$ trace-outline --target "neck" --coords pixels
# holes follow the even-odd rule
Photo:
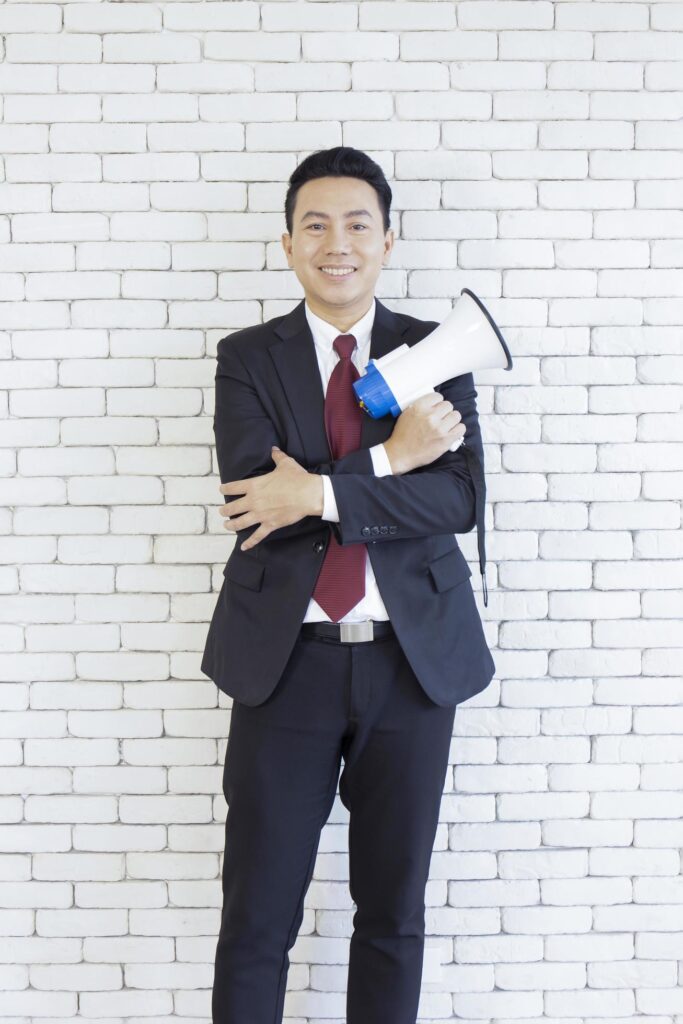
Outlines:
[[[342,334],[347,333],[350,327],[359,321],[369,310],[374,300],[374,296],[371,297],[369,302],[365,299],[361,300],[355,307],[348,310],[340,310],[321,305],[306,295],[306,302],[313,313],[330,324]]]

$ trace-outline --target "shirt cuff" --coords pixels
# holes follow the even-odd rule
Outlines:
[[[333,487],[328,474],[320,474],[323,482],[323,510],[321,516],[323,520],[339,522],[339,515]],[[379,477],[386,475],[393,475],[390,461],[384,445],[381,443],[369,448],[374,474]]]
[[[320,474],[323,482],[323,510],[321,515],[321,519],[335,522],[339,522],[339,516],[337,508],[336,500],[330,478],[328,474]]]
[[[375,476],[393,475],[390,461],[384,444],[380,443],[370,448],[370,450],[374,471]]]

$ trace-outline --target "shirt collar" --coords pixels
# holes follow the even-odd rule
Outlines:
[[[315,314],[310,308],[307,302],[305,302],[305,313],[313,336],[314,342],[328,352],[332,351],[334,341],[341,332],[333,325]],[[367,312],[351,327],[345,333],[354,335],[359,350],[370,341],[371,333],[375,315],[376,301],[373,296],[373,300]]]

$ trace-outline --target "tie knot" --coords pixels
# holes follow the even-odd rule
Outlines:
[[[353,351],[356,345],[356,338],[351,334],[340,335],[333,341],[333,346],[340,358],[350,358]]]

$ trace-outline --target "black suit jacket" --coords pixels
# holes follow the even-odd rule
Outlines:
[[[271,446],[275,444],[311,472],[330,474],[340,519],[337,524],[313,515],[274,531],[247,553],[238,547],[258,526],[240,530],[224,571],[224,578],[207,636],[201,668],[224,692],[250,707],[264,702],[275,687],[295,644],[333,529],[340,544],[364,543],[387,611],[403,650],[426,694],[440,706],[455,705],[487,687],[495,671],[470,582],[471,570],[453,535],[483,525],[484,457],[471,372],[447,380],[437,389],[460,412],[466,427],[466,445],[406,474],[375,477],[369,448],[390,438],[396,421],[391,414],[376,420],[364,414],[360,449],[333,461],[324,428],[324,394],[304,299],[289,314],[232,333],[218,343],[214,426],[218,465],[222,483],[272,472]],[[377,299],[369,357],[377,359],[402,344],[414,345],[439,324],[391,311]],[[480,566],[483,571],[483,538],[480,533]]]

